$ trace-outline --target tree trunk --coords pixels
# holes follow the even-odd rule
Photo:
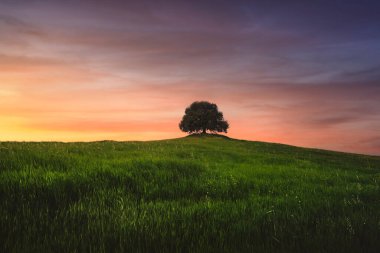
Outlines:
[[[202,133],[205,134],[206,134],[206,129],[204,128]]]

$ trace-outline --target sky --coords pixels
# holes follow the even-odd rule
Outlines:
[[[80,141],[111,140],[150,140],[174,138],[186,136],[177,128],[186,107],[195,101],[209,101],[217,104],[230,124],[228,135],[233,138],[280,143],[350,152],[380,155],[380,27],[379,2],[374,0],[284,1],[279,0],[245,1],[204,0],[200,1],[172,1],[66,0],[0,0],[0,141]]]

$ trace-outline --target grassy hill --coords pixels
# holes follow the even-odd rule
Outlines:
[[[285,145],[235,140],[216,136],[206,136],[147,142],[115,142],[109,141],[86,143],[32,143],[0,142],[0,252],[234,252],[376,252],[380,247],[380,157],[351,154],[294,147]]]

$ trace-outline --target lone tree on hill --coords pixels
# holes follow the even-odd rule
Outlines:
[[[223,119],[223,113],[218,111],[217,105],[206,101],[202,101],[198,102],[193,102],[190,106],[186,108],[185,113],[178,127],[184,132],[193,133],[201,133],[205,134],[207,130],[214,133],[217,132],[223,132],[227,133],[229,126],[228,122]]]

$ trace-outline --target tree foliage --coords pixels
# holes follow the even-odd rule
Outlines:
[[[228,122],[223,118],[223,113],[219,111],[217,105],[206,101],[201,101],[197,102],[193,102],[190,106],[186,108],[185,113],[178,127],[184,132],[193,133],[205,133],[208,131],[215,133],[216,132],[223,132],[227,133],[229,126]]]

